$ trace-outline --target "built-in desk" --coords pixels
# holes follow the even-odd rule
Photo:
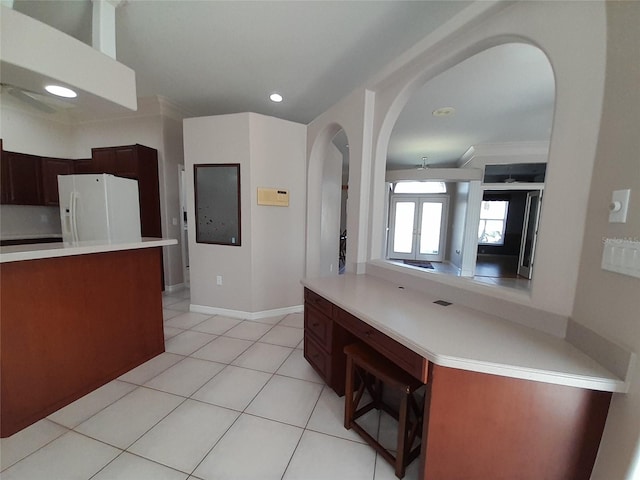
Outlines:
[[[338,277],[305,280],[305,357],[338,395],[344,394],[345,344],[359,340],[365,342],[428,385],[425,406],[420,478],[427,480],[540,480],[588,480],[594,463],[613,391],[626,391],[626,384],[591,358],[562,339],[511,322],[455,305],[444,306],[434,303],[438,299],[365,275],[346,275]]]

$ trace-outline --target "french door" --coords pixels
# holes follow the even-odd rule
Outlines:
[[[542,198],[542,191],[535,191],[533,192],[528,192],[527,195],[521,244],[517,274],[531,280],[532,274],[540,212],[540,206]]]
[[[388,259],[405,259],[431,261],[442,261],[444,257],[446,234],[446,226],[448,211],[448,197],[441,195],[434,196],[428,195],[418,196],[394,196],[391,200],[390,223],[390,233],[388,243]]]

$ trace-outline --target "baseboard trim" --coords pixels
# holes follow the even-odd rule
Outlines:
[[[165,293],[171,293],[184,290],[184,289],[188,287],[183,283],[179,283],[181,284],[169,285],[165,285]]]
[[[255,320],[282,315],[286,315],[294,313],[299,313],[303,312],[303,305],[299,305],[269,310],[254,312],[250,312],[213,307],[194,304],[190,304],[190,310],[191,312],[215,315],[222,315],[234,318],[238,318],[250,320]]]

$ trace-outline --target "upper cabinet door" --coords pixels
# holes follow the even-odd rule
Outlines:
[[[127,146],[123,147],[114,147],[96,148],[92,149],[92,153],[93,167],[102,173],[107,173],[126,178],[138,179],[138,170],[137,166],[138,162],[135,146]]]
[[[66,175],[74,173],[74,168],[73,161],[65,159],[53,158],[46,158],[42,158],[42,180],[43,200],[45,205],[55,206],[59,205],[58,184],[58,175]]]
[[[41,157],[25,154],[10,152],[3,152],[3,162],[6,162],[5,171],[8,177],[8,203],[22,205],[43,205],[43,200],[41,182]]]
[[[91,158],[86,159],[73,160],[73,174],[86,174],[103,173],[98,171],[96,166]]]

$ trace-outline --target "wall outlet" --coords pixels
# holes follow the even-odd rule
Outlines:
[[[221,275],[217,275],[219,276],[216,276],[216,284],[219,286],[223,284],[223,279]]]

